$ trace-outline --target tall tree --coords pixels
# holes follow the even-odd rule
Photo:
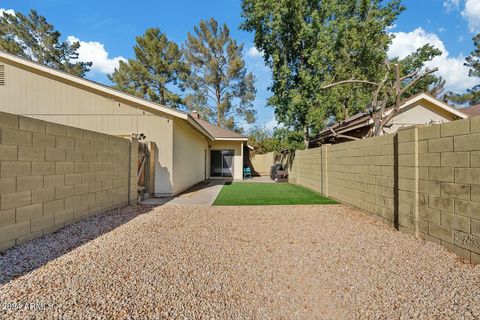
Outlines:
[[[162,33],[158,28],[151,28],[146,30],[145,35],[136,37],[136,44],[134,47],[135,59],[130,59],[126,62],[121,61],[117,70],[117,67],[109,78],[115,85],[115,87],[128,93],[133,94],[170,107],[179,107],[183,102],[180,96],[172,90],[176,84],[183,90],[179,80],[185,79],[188,74],[188,67],[186,63],[182,61],[183,54],[176,43],[167,39],[166,35]]]
[[[257,125],[253,126],[248,132],[248,145],[254,148],[253,149],[255,154],[263,154],[268,153],[275,150],[275,147],[277,143],[277,140],[273,139],[271,130],[269,130],[264,127]]]
[[[78,57],[79,42],[71,43],[60,41],[61,34],[53,28],[55,27],[48,23],[45,17],[38,14],[35,10],[31,10],[28,17],[18,12],[11,14],[4,12],[0,19],[0,49],[5,51],[34,61],[69,73],[77,76],[84,77],[92,63],[76,61]]]
[[[355,79],[343,80],[323,86],[319,89],[325,90],[340,86],[351,84],[365,84],[372,87],[372,93],[370,105],[370,117],[374,123],[371,129],[367,134],[367,137],[378,136],[384,134],[384,128],[390,121],[394,117],[401,111],[400,108],[403,101],[402,98],[406,96],[408,92],[414,90],[414,88],[423,86],[422,82],[435,72],[438,71],[438,68],[422,70],[421,68],[417,68],[408,74],[402,74],[400,63],[397,62],[392,65],[387,59],[382,70],[386,73],[381,81],[376,82],[366,79]],[[357,139],[356,137],[351,137],[344,135],[337,134],[331,127],[330,130],[335,137]]]
[[[252,73],[248,73],[242,56],[243,44],[238,44],[230,35],[229,29],[225,24],[221,26],[212,18],[207,21],[201,20],[200,24],[194,27],[194,34],[189,33],[185,46],[186,59],[190,66],[191,73],[184,85],[192,91],[186,98],[187,109],[198,111],[200,115],[222,127],[235,129],[235,117],[239,117],[250,123],[255,122],[255,111],[253,107],[256,91],[254,84],[256,79]]]
[[[469,67],[469,77],[479,78],[479,83],[472,88],[467,90],[466,94],[456,94],[451,92],[447,93],[446,98],[451,101],[455,103],[462,104],[467,104],[471,106],[473,105],[480,104],[480,33],[473,38],[474,45],[474,49],[470,55],[466,59],[465,66]]]
[[[402,59],[395,58],[390,60],[390,64],[394,64],[398,63],[400,68],[400,74],[403,76],[419,72],[425,68],[425,64],[436,57],[441,55],[442,51],[430,44],[426,44],[415,51],[406,57]],[[444,79],[431,73],[423,77],[407,90],[403,94],[401,98],[404,99],[416,94],[423,92],[427,92],[438,97],[440,96],[446,83]]]
[[[308,145],[311,128],[318,131],[328,118],[348,115],[362,109],[370,98],[368,86],[337,87],[327,91],[317,90],[323,84],[350,77],[381,79],[382,75],[378,68],[386,58],[386,55],[391,39],[386,27],[390,27],[403,9],[399,0],[384,1],[378,0],[254,0],[243,0],[242,5],[244,21],[241,27],[245,30],[255,32],[254,45],[263,52],[266,64],[271,67],[273,82],[271,88],[273,95],[269,100],[269,104],[274,107],[277,120],[294,129],[304,131],[304,144]]]

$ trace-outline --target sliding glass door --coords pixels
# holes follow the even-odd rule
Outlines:
[[[233,177],[234,155],[234,150],[211,150],[211,177]]]

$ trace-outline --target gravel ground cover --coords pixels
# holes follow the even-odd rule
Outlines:
[[[416,240],[409,235],[398,232],[344,205],[303,206],[189,207],[167,205],[158,208],[132,207],[119,210],[120,225],[114,213],[92,218],[61,230],[54,234],[17,247],[0,257],[1,282],[0,287],[0,318],[121,319],[204,318],[229,319],[253,318],[258,319],[478,319],[480,315],[480,268],[463,262],[437,244]],[[82,232],[88,234],[76,246],[73,239],[81,238]]]

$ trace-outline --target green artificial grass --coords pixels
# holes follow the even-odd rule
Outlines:
[[[327,198],[309,189],[296,185],[285,183],[273,183],[235,182],[231,184],[224,185],[213,204],[217,206],[252,205],[299,205],[322,204],[337,204],[338,202]]]

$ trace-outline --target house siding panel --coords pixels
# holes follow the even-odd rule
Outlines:
[[[133,133],[143,133],[147,136],[147,140],[155,142],[158,148],[158,158],[155,164],[156,168],[155,191],[167,194],[173,192],[173,148],[172,144],[173,134],[173,120],[159,115],[143,111],[135,107],[121,103],[92,92],[81,89],[73,85],[49,78],[21,68],[0,60],[0,64],[5,65],[6,85],[0,87],[0,111],[22,115],[64,125],[120,136],[129,136]]]

